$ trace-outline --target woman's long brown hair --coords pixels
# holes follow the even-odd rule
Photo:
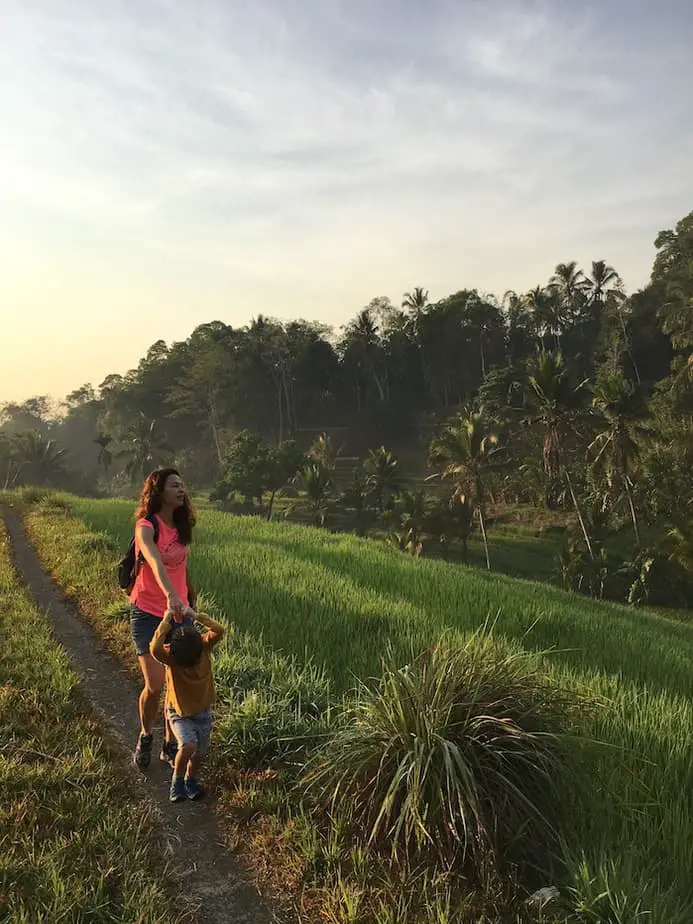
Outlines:
[[[180,473],[175,468],[163,468],[152,471],[145,481],[141,493],[139,505],[136,514],[136,519],[149,517],[160,512],[162,505],[162,499],[167,479],[173,475],[180,477]],[[196,521],[196,516],[187,492],[185,492],[185,500],[182,506],[175,509],[173,516],[174,523],[178,531],[180,542],[184,545],[188,545],[192,540],[192,531]]]

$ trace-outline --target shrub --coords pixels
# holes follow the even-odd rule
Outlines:
[[[20,501],[24,506],[43,505],[50,505],[58,507],[62,506],[67,507],[67,503],[63,500],[59,499],[55,492],[47,488],[28,486],[20,489],[18,493]]]
[[[315,755],[304,780],[308,791],[316,795],[318,808],[333,815],[348,805],[356,837],[378,852],[389,846],[398,859],[410,865],[426,859],[445,869],[457,864],[481,882],[511,866],[524,873],[553,871],[568,812],[569,794],[574,789],[577,760],[568,761],[567,735],[579,713],[579,705],[543,676],[538,660],[516,647],[497,643],[486,631],[478,631],[458,649],[442,642],[402,669],[384,665],[383,677],[375,686],[362,686],[358,701],[333,739]]]

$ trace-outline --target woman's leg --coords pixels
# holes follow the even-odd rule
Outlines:
[[[141,735],[150,735],[159,706],[160,696],[165,682],[165,670],[164,665],[154,659],[151,654],[145,654],[138,657],[144,680],[144,686],[139,697],[139,712],[141,724]],[[167,740],[170,735],[170,729],[166,721]]]

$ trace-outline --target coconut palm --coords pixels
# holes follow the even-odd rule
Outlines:
[[[344,366],[353,370],[357,410],[361,410],[363,396],[366,392],[368,382],[372,381],[375,385],[380,403],[386,401],[387,382],[383,369],[383,347],[378,325],[371,307],[365,307],[345,329],[340,345]]]
[[[614,268],[602,260],[592,262],[592,269],[590,275],[585,282],[585,287],[589,294],[589,300],[593,303],[603,304],[609,294],[614,293],[623,299],[622,282],[621,278]]]
[[[423,380],[427,388],[430,380],[427,358],[423,341],[423,320],[426,307],[429,301],[429,292],[421,287],[415,287],[412,291],[404,294],[401,308],[408,312],[407,326],[411,332],[420,352]]]
[[[565,325],[565,314],[561,300],[556,289],[537,286],[524,296],[524,305],[532,312],[533,325],[541,335],[543,344],[543,337],[550,335],[553,339],[556,350],[560,349],[560,337]]]
[[[315,440],[309,449],[307,454],[308,458],[324,468],[329,472],[334,471],[341,450],[334,447],[332,440],[328,434],[322,432]]]
[[[561,300],[565,312],[569,314],[573,312],[580,300],[584,295],[589,284],[584,275],[583,271],[577,267],[576,261],[571,261],[567,263],[559,263],[556,267],[549,283],[549,288],[557,292]]]
[[[576,385],[572,383],[561,353],[547,351],[529,360],[528,367],[529,376],[526,391],[526,402],[528,409],[527,424],[541,428],[543,432],[542,462],[547,482],[547,503],[550,498],[551,489],[558,479],[565,480],[569,490],[590,556],[592,556],[592,547],[582,514],[564,458],[564,438],[574,427],[574,422],[583,404],[586,381]]]
[[[593,406],[598,413],[602,428],[590,445],[589,450],[593,457],[595,467],[604,471],[612,502],[616,500],[620,489],[624,490],[628,501],[636,542],[640,547],[640,537],[636,513],[633,501],[631,471],[633,461],[638,457],[639,449],[637,438],[647,432],[642,422],[646,414],[646,404],[639,390],[621,374],[601,376],[595,384]]]
[[[489,430],[487,422],[480,413],[473,412],[453,418],[432,442],[429,451],[430,464],[436,468],[438,478],[454,481],[455,495],[468,503],[477,514],[484,544],[487,568],[491,569],[485,518],[485,504],[487,493],[486,476],[498,466],[498,436]]]
[[[665,547],[668,550],[670,559],[676,562],[684,569],[691,574],[693,574],[693,518],[689,518],[668,530],[665,542]]]
[[[425,491],[420,490],[413,492],[405,490],[401,493],[398,503],[398,515],[401,528],[414,548],[422,549],[421,537],[427,524],[428,515]]]
[[[150,472],[167,452],[166,444],[156,428],[156,421],[147,419],[141,412],[123,433],[120,440],[124,448],[117,454],[128,459],[125,469],[133,483],[141,476],[144,480]]]
[[[438,499],[427,512],[426,521],[426,532],[438,540],[443,560],[448,560],[448,550],[450,541],[457,539],[461,541],[463,557],[466,561],[468,553],[468,538],[472,528],[473,512],[466,497],[453,492],[450,497]]]
[[[409,312],[414,316],[420,314],[425,308],[429,300],[429,295],[428,290],[424,290],[423,287],[416,287],[410,292],[406,292],[403,297],[401,307]]]
[[[378,511],[382,514],[387,503],[400,493],[401,481],[398,466],[398,461],[394,455],[383,447],[369,451],[369,455],[364,462],[363,466],[367,484],[374,498]]]
[[[303,488],[305,492],[306,503],[313,516],[315,525],[321,527],[325,525],[329,499],[333,491],[333,484],[330,472],[318,463],[312,462],[307,465],[303,472]]]
[[[66,472],[66,450],[59,447],[54,440],[47,437],[38,430],[31,430],[17,435],[14,439],[14,452],[18,475],[21,471],[22,480],[28,484],[52,487],[57,486]]]

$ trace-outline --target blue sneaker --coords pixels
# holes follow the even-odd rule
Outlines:
[[[204,789],[199,784],[196,779],[186,777],[185,782],[185,791],[188,799],[193,800],[197,800],[203,798],[206,794]]]
[[[186,799],[186,782],[181,778],[173,778],[171,783],[169,799],[172,803],[177,803]]]

